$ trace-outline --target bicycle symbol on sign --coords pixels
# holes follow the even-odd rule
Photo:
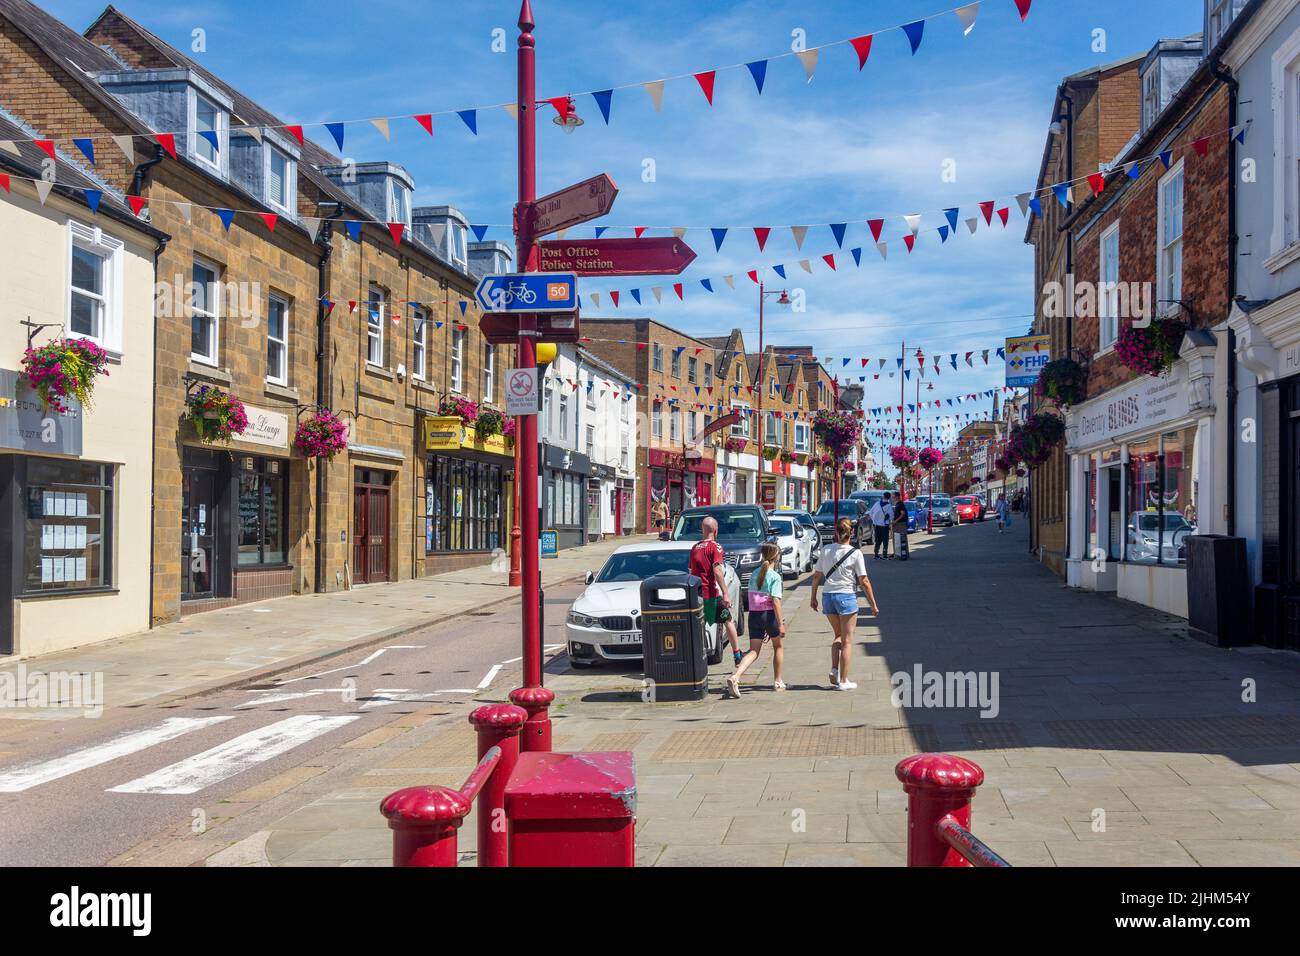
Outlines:
[[[522,281],[515,283],[508,283],[505,287],[494,290],[492,294],[498,308],[503,309],[516,300],[525,305],[534,304],[537,298],[537,293],[529,287],[527,283]]]

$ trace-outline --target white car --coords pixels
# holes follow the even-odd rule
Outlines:
[[[576,668],[585,668],[604,661],[639,661],[642,656],[640,587],[643,581],[661,572],[686,572],[694,541],[666,542],[658,541],[623,546],[615,551],[598,574],[587,573],[587,587],[571,606],[566,619],[566,637],[570,665]],[[727,644],[717,625],[705,625],[706,654],[709,664],[720,663]],[[739,580],[731,566],[725,566],[725,576],[733,613],[738,621],[741,615]]]
[[[821,546],[821,536],[814,517],[810,512],[794,510],[777,510],[769,514],[769,519],[778,517],[791,518],[810,544],[810,553],[813,564],[820,558]]]
[[[804,533],[802,528],[792,517],[771,516],[769,520],[769,526],[781,551],[780,571],[784,575],[795,575],[811,569],[813,562],[811,541]]]

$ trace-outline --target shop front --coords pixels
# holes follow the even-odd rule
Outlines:
[[[502,435],[480,438],[472,427],[467,427],[456,417],[428,416],[423,419],[425,466],[423,531],[426,575],[482,564],[509,548],[509,515],[513,476],[513,444]]]
[[[705,458],[692,458],[683,454],[654,449],[648,449],[648,476],[646,505],[647,531],[653,531],[653,522],[650,516],[655,502],[666,501],[673,519],[685,509],[714,503],[713,488],[715,473],[715,461]]]
[[[588,540],[589,482],[592,472],[592,465],[588,456],[562,447],[543,445],[543,486],[544,496],[543,515],[544,529],[556,531],[559,548],[580,546]]]
[[[1210,398],[1212,356],[1205,365],[1180,361],[1164,377],[1135,380],[1070,410],[1066,444],[1070,462],[1071,545],[1068,566],[1068,584],[1086,589],[1113,592],[1123,598],[1186,618],[1187,614],[1186,576],[1187,538],[1201,531],[1202,515],[1216,507],[1212,465],[1214,406]]]
[[[627,536],[635,533],[635,509],[636,505],[635,488],[635,478],[627,476],[621,476],[616,479],[614,524],[620,536]]]
[[[301,518],[295,513],[302,495],[291,484],[296,476],[290,462],[290,419],[283,412],[247,405],[249,426],[232,448],[185,444],[182,457],[180,552],[181,556],[181,612],[183,616],[214,608],[284,596],[295,593],[293,543],[302,536]]]
[[[765,510],[775,510],[790,507],[787,503],[791,495],[791,482],[790,477],[792,462],[783,462],[778,458],[771,461],[763,461],[763,471],[759,478],[759,502]]]
[[[714,495],[716,504],[751,504],[756,502],[757,486],[758,456],[739,452],[722,450],[718,454]]]
[[[786,508],[791,510],[808,511],[814,511],[812,485],[813,477],[810,467],[796,462],[790,464],[790,472],[786,487]]]
[[[617,533],[616,513],[618,505],[618,497],[616,483],[616,471],[612,466],[592,463],[590,476],[587,481],[587,541],[593,541]]]

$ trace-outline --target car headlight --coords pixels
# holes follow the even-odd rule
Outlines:
[[[571,610],[569,611],[567,619],[570,624],[581,627],[592,628],[599,627],[599,619]]]

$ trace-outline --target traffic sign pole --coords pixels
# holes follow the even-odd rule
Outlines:
[[[521,736],[520,750],[524,752],[551,751],[551,726],[548,707],[555,694],[542,686],[542,663],[540,570],[538,415],[527,415],[516,418],[516,526],[512,531],[512,568],[517,560],[521,575],[523,686],[511,692],[511,701],[527,710],[528,718]],[[517,60],[518,157],[518,202],[515,209],[516,265],[519,272],[537,271],[533,221],[536,196],[536,119],[534,19],[529,0],[523,0],[518,22],[519,30]],[[537,316],[533,313],[520,313],[516,367],[522,369],[536,368],[536,344]]]

